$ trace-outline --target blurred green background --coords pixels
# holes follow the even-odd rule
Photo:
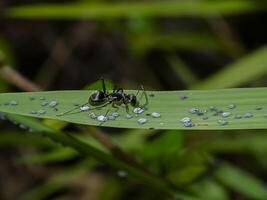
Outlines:
[[[1,0],[0,8],[0,92],[13,92],[29,90],[61,90],[94,88],[100,86],[92,83],[102,76],[111,82],[128,89],[137,89],[141,83],[149,90],[175,90],[241,87],[265,87],[267,83],[267,29],[265,24],[267,17],[267,5],[265,0],[188,0],[156,1],[152,0],[140,1],[95,0],[65,1]],[[193,194],[198,198],[209,200],[226,200],[267,199],[267,136],[265,130],[229,131],[180,131],[132,130],[88,127],[86,133],[73,125],[51,120],[41,121],[54,128],[79,135],[84,141],[105,152],[110,152],[109,148],[100,142],[96,135],[106,135],[110,142],[139,163],[147,170],[172,183],[179,188]],[[81,156],[73,149],[56,144],[48,139],[24,130],[13,124],[3,120],[0,124],[0,199],[83,199],[98,200],[165,199],[172,200],[177,199],[166,195],[156,189],[128,176],[127,172],[119,169],[115,170],[93,158]],[[23,85],[17,75],[24,80],[28,80],[31,87]]]

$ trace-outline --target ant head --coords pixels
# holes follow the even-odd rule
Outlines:
[[[94,101],[100,101],[106,98],[106,93],[103,91],[96,91],[92,93],[90,97],[91,100]]]
[[[126,97],[132,106],[134,106],[134,107],[138,105],[138,102],[136,96],[132,94],[127,95]]]

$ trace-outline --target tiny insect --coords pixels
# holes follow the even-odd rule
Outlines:
[[[115,87],[111,93],[109,93],[106,89],[105,82],[103,78],[101,78],[102,84],[102,90],[98,90],[92,93],[89,97],[88,102],[80,106],[65,112],[58,115],[56,116],[61,116],[72,112],[79,109],[82,106],[90,105],[94,107],[93,109],[99,109],[106,106],[111,104],[114,109],[115,107],[117,111],[121,105],[125,105],[126,112],[129,114],[129,104],[133,107],[140,107],[145,108],[148,104],[148,98],[143,86],[141,84],[142,93],[140,99],[144,96],[145,98],[145,102],[141,107],[140,105],[140,101],[137,100],[137,96],[139,93],[139,89],[138,91],[135,95],[133,94],[129,94],[125,93],[123,89]],[[82,112],[80,111],[79,111],[75,113]]]

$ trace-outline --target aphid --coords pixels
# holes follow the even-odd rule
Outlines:
[[[208,118],[207,114],[206,116],[205,114],[202,118],[203,120],[207,120]]]
[[[189,97],[185,96],[181,96],[180,98],[181,100],[185,100]]]
[[[89,110],[89,106],[85,105],[81,106],[80,109],[81,111],[85,111]]]
[[[93,112],[89,114],[89,117],[93,119],[97,118],[97,115]]]
[[[256,106],[255,110],[261,110],[264,109],[260,106]]]
[[[133,117],[132,115],[128,114],[126,114],[126,118],[129,119]]]
[[[58,102],[54,100],[50,102],[49,105],[49,106],[53,108],[57,106],[58,104]]]
[[[48,102],[47,101],[43,101],[42,103],[41,101],[41,106],[43,106],[43,107],[48,105]]]
[[[118,117],[119,115],[119,113],[117,112],[113,112],[111,115],[114,117]]]
[[[242,117],[242,115],[238,114],[237,115],[236,114],[234,118],[237,119],[241,119]]]
[[[228,107],[229,109],[233,109],[237,107],[236,106],[235,104],[229,104]]]
[[[189,113],[195,114],[199,113],[199,109],[197,108],[190,108],[189,111]]]
[[[97,120],[101,122],[103,122],[107,121],[108,118],[106,116],[102,115],[101,115],[97,117]]]
[[[139,107],[137,107],[133,109],[133,112],[136,114],[140,114],[144,112],[144,109]]]
[[[10,101],[10,105],[13,106],[15,106],[19,104],[15,101]]]
[[[187,117],[185,117],[180,120],[182,123],[187,123],[191,122],[191,118]]]
[[[246,113],[246,115],[245,113],[243,117],[246,118],[252,118],[253,116],[254,115],[250,113]]]
[[[137,122],[140,124],[145,124],[147,121],[147,119],[145,118],[139,118]]]
[[[232,114],[229,112],[223,112],[222,115],[224,117],[228,117]]]
[[[218,120],[218,123],[223,126],[228,124],[228,121],[224,120],[220,120],[222,119]]]
[[[141,87],[142,91],[143,91],[141,96],[140,99],[144,96],[146,101],[144,105],[140,106],[140,102],[137,99],[138,91],[136,95],[132,94],[126,94],[121,87],[117,89],[116,86],[111,93],[107,93],[105,83],[103,78],[101,78],[102,84],[102,90],[99,90],[92,93],[89,98],[87,103],[86,103],[81,106],[85,106],[89,105],[94,106],[94,109],[98,109],[106,106],[111,104],[113,108],[119,109],[119,108],[123,103],[125,106],[126,112],[129,113],[129,104],[134,107],[141,107],[142,109],[146,109],[145,108],[148,103],[148,97],[142,85]],[[61,116],[72,112],[73,111],[77,110],[77,107],[75,108],[65,112],[58,115],[56,116]]]
[[[161,116],[160,113],[154,112],[153,111],[150,115],[154,118],[159,118]]]

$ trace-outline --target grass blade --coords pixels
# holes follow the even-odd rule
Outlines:
[[[120,107],[118,111],[119,115],[115,120],[111,120],[101,123],[96,119],[91,119],[89,116],[90,110],[86,112],[81,112],[77,106],[78,113],[67,114],[60,117],[56,115],[74,108],[74,103],[83,104],[87,102],[88,96],[93,91],[56,91],[28,93],[4,93],[0,94],[1,112],[10,113],[40,118],[45,118],[56,119],[74,123],[89,125],[123,128],[166,129],[257,129],[263,129],[267,128],[266,118],[267,98],[267,88],[250,88],[244,89],[238,89],[209,90],[197,91],[147,91],[149,98],[148,110],[137,116],[132,111],[132,107],[130,110],[132,116],[131,120],[125,117],[126,113],[125,108]],[[41,105],[43,101],[39,97],[44,97],[48,103],[54,99],[59,103],[57,107],[58,111],[56,111],[48,105],[44,106]],[[115,110],[110,106],[106,106],[100,110],[96,110],[91,106],[96,115],[105,115],[109,109],[109,115]],[[179,121],[185,117],[191,117],[193,127],[186,127]],[[157,112],[162,115],[158,118],[153,118],[148,114],[152,112]],[[140,118],[147,118],[147,123],[141,125],[136,121]],[[199,108],[198,114],[192,114],[188,112],[192,108]],[[46,114],[30,114],[32,110],[37,111],[44,110]],[[220,112],[230,112],[230,116],[224,118]],[[6,103],[14,101],[17,100],[18,105],[6,105]],[[209,110],[209,106],[217,106],[216,112]],[[237,108],[233,109],[227,108],[229,104],[235,104]],[[223,126],[218,120],[225,120],[229,123]],[[236,115],[240,115],[243,119],[235,119]],[[126,91],[126,93],[135,93],[138,91]],[[184,96],[189,97],[184,100],[180,98]],[[29,97],[34,97],[36,100],[29,100]],[[203,116],[208,116],[208,119],[203,120]],[[252,116],[247,116],[249,112]],[[152,98],[151,94],[155,95]]]

